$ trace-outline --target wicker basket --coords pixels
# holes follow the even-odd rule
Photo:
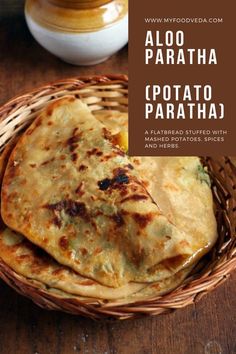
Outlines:
[[[215,203],[219,237],[217,243],[210,253],[203,258],[188,277],[178,288],[166,295],[133,303],[127,303],[119,304],[105,303],[95,299],[79,300],[73,297],[64,299],[59,293],[49,293],[46,288],[42,289],[36,281],[31,281],[16,273],[0,260],[0,277],[18,292],[30,298],[41,307],[53,310],[59,310],[96,319],[107,318],[127,319],[143,315],[156,315],[169,312],[195,302],[204,295],[226,280],[230,273],[236,266],[236,249],[235,245],[236,223],[236,169],[231,158],[226,157],[208,158],[202,158],[203,163],[207,165],[212,181],[212,189]],[[23,130],[38,114],[41,109],[48,103],[60,97],[71,95],[78,97],[88,104],[92,110],[105,109],[123,111],[128,111],[128,80],[126,76],[95,76],[91,77],[74,78],[53,83],[45,86],[13,99],[0,108],[0,152],[11,138]]]

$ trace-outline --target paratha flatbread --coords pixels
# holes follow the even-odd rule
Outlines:
[[[156,283],[147,284],[137,283],[130,283],[118,288],[114,288],[103,286],[95,281],[81,276],[69,268],[63,266],[58,263],[44,251],[30,242],[22,235],[2,225],[0,232],[0,261],[4,262],[5,266],[9,267],[9,271],[13,270],[18,274],[25,277],[26,281],[35,282],[44,290],[45,286],[48,292],[55,292],[55,289],[60,291],[60,296],[65,297],[76,296],[80,300],[92,298],[96,298],[118,302],[122,301],[135,301],[135,299],[141,299],[147,296],[157,296],[169,291],[178,285],[188,273],[189,269],[180,272],[169,278]],[[13,139],[6,147],[0,157],[0,188],[2,184],[2,180],[10,153],[18,139]]]
[[[162,156],[160,157],[131,157],[130,159],[133,165],[138,172],[143,182],[151,196],[158,204],[164,213],[180,230],[184,230],[191,245],[194,251],[194,255],[195,261],[199,259],[212,248],[217,238],[217,227],[214,213],[213,202],[210,179],[206,170],[202,165],[199,157],[194,156],[184,157],[174,156],[170,157]],[[101,111],[94,112],[97,119],[105,124],[111,133],[116,136],[128,131],[128,114],[123,112]]]
[[[4,177],[2,189],[2,216],[5,223],[11,228],[26,236],[29,240],[43,248],[60,263],[70,267],[82,275],[93,279],[107,286],[118,287],[131,282],[152,282],[167,278],[189,264],[194,252],[185,232],[180,230],[166,217],[148,192],[139,175],[124,152],[113,143],[109,132],[90,112],[87,106],[78,100],[64,99],[51,104],[32,124],[17,144],[10,158]]]
[[[155,200],[158,198],[159,204],[162,209],[169,218],[179,229],[184,230],[188,236],[187,238],[191,245],[195,259],[199,259],[204,254],[213,246],[217,238],[217,229],[216,220],[214,214],[212,193],[210,186],[210,180],[206,170],[204,170],[198,157],[141,157],[136,159],[133,163],[135,167],[139,172],[147,186],[149,192]]]
[[[118,288],[113,288],[104,286],[90,279],[81,276],[69,268],[63,266],[58,263],[44,251],[30,242],[20,234],[13,231],[8,228],[0,231],[0,259],[8,266],[18,274],[22,275],[29,281],[36,281],[42,283],[43,287],[56,289],[60,290],[69,295],[90,298],[94,298],[104,300],[109,300],[113,302],[140,300],[149,297],[156,297],[168,292],[178,286],[184,279],[193,267],[189,267],[178,272],[172,276],[158,282],[142,284],[140,283],[130,283]]]
[[[148,285],[144,284],[130,283],[125,286],[116,289],[105,287],[94,281],[80,276],[72,270],[57,263],[51,257],[17,233],[7,228],[0,232],[0,257],[7,266],[34,283],[35,279],[42,289],[47,288],[47,292],[56,294],[64,298],[76,296],[79,300],[92,297],[109,300],[108,306],[145,299],[149,297],[156,297],[170,291],[181,283],[192,268],[187,268],[164,280]],[[195,157],[169,157],[145,158],[132,158],[133,165],[138,169],[143,180],[154,199],[158,196],[161,208],[177,226],[185,227],[190,232],[200,229],[200,240],[205,231],[205,242],[208,236],[208,248],[212,246],[213,240],[208,230],[213,230],[211,223],[212,217],[211,194],[209,187],[209,179],[206,173],[202,171],[199,159]],[[99,112],[96,116],[103,122],[112,134],[116,135],[127,128],[127,115],[116,112],[107,113]],[[15,142],[9,144],[0,157],[0,177],[2,177],[11,150]],[[168,196],[169,192],[172,196],[173,191],[179,192],[179,198]],[[192,222],[187,222],[190,214]],[[195,198],[194,204],[192,201],[193,193]],[[185,210],[181,207],[185,204]],[[198,227],[193,226],[197,223]]]
[[[55,260],[38,247],[31,243],[21,235],[7,228],[6,228],[0,232],[0,258],[17,273],[22,275],[26,278],[36,280],[50,287],[62,290],[69,294],[106,299],[116,299],[125,298],[147,286],[147,284],[135,283],[130,283],[118,288],[114,288],[103,286],[95,281],[81,276],[70,269],[65,267],[54,261]]]

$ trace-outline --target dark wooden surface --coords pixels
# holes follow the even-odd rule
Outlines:
[[[9,16],[9,15],[18,14],[23,11],[24,3],[25,0],[0,0],[0,16],[6,15],[5,14]]]
[[[67,354],[76,353],[99,354],[202,354],[236,354],[236,294],[235,289],[236,273],[235,273],[226,283],[194,305],[165,316],[108,324],[104,323],[96,323],[90,320],[59,313],[45,311],[40,309],[30,301],[18,295],[0,280],[0,354]],[[0,30],[0,102],[3,103],[12,97],[45,83],[68,76],[88,74],[127,73],[127,50],[125,49],[105,63],[94,67],[74,67],[66,64],[49,54],[35,43],[25,26],[23,18],[17,16],[5,17],[1,19]]]

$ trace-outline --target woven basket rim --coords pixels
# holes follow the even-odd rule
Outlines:
[[[18,292],[30,298],[40,306],[44,308],[58,310],[89,317],[96,319],[107,318],[125,319],[137,317],[144,314],[149,315],[155,315],[169,312],[175,309],[183,307],[196,301],[227,279],[232,271],[236,268],[236,247],[235,243],[236,211],[236,168],[229,157],[221,157],[217,158],[207,157],[202,160],[208,166],[210,174],[213,179],[213,193],[217,207],[218,219],[218,228],[220,236],[215,247],[206,258],[210,256],[210,262],[205,261],[201,269],[201,260],[199,263],[200,267],[198,273],[194,273],[187,277],[182,284],[168,294],[144,301],[139,301],[129,304],[107,306],[99,302],[93,306],[78,302],[76,303],[72,299],[65,301],[51,297],[21,276],[13,271],[0,260],[0,277]],[[68,94],[98,86],[111,85],[121,85],[125,90],[121,89],[110,91],[115,92],[119,91],[113,101],[105,91],[104,97],[99,96],[89,103],[96,109],[118,109],[122,106],[125,110],[128,106],[127,92],[128,80],[128,75],[117,74],[117,75],[94,75],[66,78],[47,83],[15,97],[3,104],[0,108],[0,125],[12,114],[13,118],[7,122],[12,129],[24,129],[18,124],[12,127],[12,123],[23,112],[28,109],[27,103],[33,101],[32,107],[39,101],[46,97],[45,104],[65,90]],[[24,102],[23,111],[18,112]],[[34,113],[34,109],[30,110],[29,115]],[[0,139],[4,135],[0,133]],[[86,95],[85,99],[89,99]]]
[[[29,90],[23,91],[22,93],[15,95],[11,98],[5,102],[0,105],[0,114],[1,116],[1,111],[6,107],[19,101],[19,99],[29,95],[32,95],[38,92],[45,90],[51,86],[55,86],[68,84],[73,82],[76,80],[77,82],[81,82],[81,85],[84,86],[90,85],[94,82],[103,85],[103,84],[120,82],[128,83],[128,75],[126,74],[105,74],[103,75],[88,75],[74,76],[63,78],[64,79],[53,80],[35,87]]]

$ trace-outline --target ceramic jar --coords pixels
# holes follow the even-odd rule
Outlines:
[[[25,13],[26,21],[31,32],[35,39],[46,49],[66,62],[77,65],[93,65],[101,62],[105,60],[124,46],[128,41],[128,0],[27,0],[25,6]]]

